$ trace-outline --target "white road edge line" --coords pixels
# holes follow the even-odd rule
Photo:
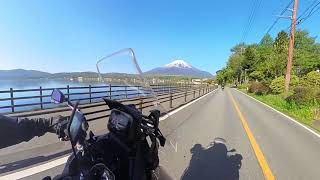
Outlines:
[[[19,179],[27,177],[53,168],[61,165],[65,164],[65,163],[69,157],[69,155],[58,159],[33,167],[26,169],[13,173],[2,176],[0,176],[0,179],[2,180],[6,180]],[[166,115],[160,118],[160,121],[167,119],[167,118],[181,110],[200,100],[214,92],[218,90],[218,88],[214,90],[205,95],[201,96],[201,97],[190,102],[172,111]]]
[[[49,162],[44,164],[20,171],[11,174],[5,175],[0,177],[1,180],[8,180],[19,179],[36,174],[40,172],[45,171],[47,170],[55,167],[66,163],[66,162],[69,157],[70,156],[66,156]]]
[[[254,100],[257,102],[258,102],[274,111],[280,114],[293,122],[297,125],[301,126],[302,127],[306,130],[308,131],[319,138],[320,138],[320,135],[316,132],[310,128],[301,123],[287,115],[264,103],[252,97],[241,91],[237,89],[235,90]]]

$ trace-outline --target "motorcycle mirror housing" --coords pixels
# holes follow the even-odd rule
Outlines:
[[[54,89],[52,92],[51,97],[51,101],[56,104],[60,104],[64,102],[65,102],[65,97],[63,93],[58,89]]]

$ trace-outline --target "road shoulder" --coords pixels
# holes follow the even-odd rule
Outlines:
[[[237,91],[248,97],[253,100],[257,102],[274,111],[285,117],[287,119],[295,123],[299,126],[303,128],[315,136],[320,138],[320,134],[315,130],[312,128],[301,123],[297,120],[282,112],[261,101],[241,91],[237,89],[235,90]]]

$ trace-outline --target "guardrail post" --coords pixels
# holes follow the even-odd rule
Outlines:
[[[127,86],[125,86],[125,97],[127,100],[128,97]]]
[[[92,103],[92,92],[91,85],[89,85],[89,102]]]
[[[14,111],[14,105],[13,92],[13,88],[10,88],[10,92],[11,102],[11,109],[13,113]]]
[[[141,97],[140,99],[139,108],[142,112],[143,106],[142,108],[143,103],[143,99]]]
[[[67,86],[67,96],[70,101],[70,89],[68,84]]]
[[[193,93],[193,97],[195,100],[195,93],[196,93],[194,89]]]
[[[40,105],[42,111],[43,108],[43,104],[42,91],[42,87],[41,85],[39,90],[40,94]]]
[[[111,82],[109,85],[109,99],[112,99],[112,91],[111,93],[112,89]]]
[[[173,103],[172,100],[173,102],[172,93],[170,90],[170,108],[173,108]]]
[[[200,98],[201,89],[199,86],[199,96]]]
[[[187,88],[185,86],[185,102],[187,102]]]

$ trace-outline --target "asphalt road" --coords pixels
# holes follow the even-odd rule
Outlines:
[[[192,179],[265,179],[264,172],[266,166],[261,166],[258,160],[263,157],[271,171],[272,175],[277,179],[288,179],[307,180],[320,179],[320,138],[304,128],[275,111],[241,93],[233,89],[226,89],[223,91],[220,89],[209,94],[188,106],[176,112],[167,119],[163,120],[160,125],[168,139],[167,144],[160,152],[160,160],[162,165],[167,169],[168,173],[176,179],[181,179],[185,180]],[[253,148],[252,139],[250,140],[239,115],[239,111],[243,117],[263,155],[256,155],[256,149]],[[23,179],[39,179],[45,175],[53,175],[59,172],[63,166],[60,166],[25,178]],[[216,138],[222,138],[226,140],[226,147],[220,144],[210,145]],[[239,110],[237,111],[230,95],[233,97]],[[224,147],[229,150],[234,149],[234,152],[226,153]],[[59,159],[59,154],[51,157],[54,159]]]

